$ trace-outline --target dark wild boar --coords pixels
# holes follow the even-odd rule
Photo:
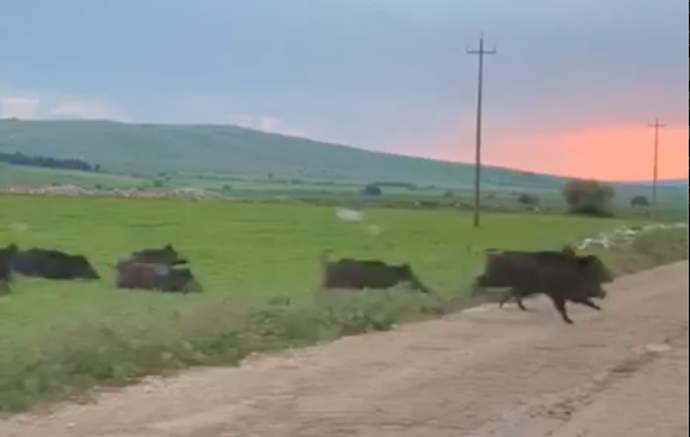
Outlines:
[[[484,274],[478,277],[474,285],[475,292],[487,288],[510,288],[509,294],[502,300],[501,305],[512,297],[516,298],[521,309],[525,309],[520,300],[528,295],[540,293],[548,295],[566,323],[573,323],[567,314],[566,301],[578,303],[598,310],[602,309],[590,299],[595,298],[603,299],[606,294],[601,284],[612,281],[611,275],[599,258],[595,256],[577,256],[567,251],[557,252],[530,252],[507,251],[488,255]]]
[[[417,289],[425,293],[430,293],[429,289],[420,282],[407,264],[399,265],[390,265],[377,260],[357,260],[348,258],[335,261],[328,261],[328,251],[321,256],[322,276],[321,289],[355,289],[359,290],[368,288],[375,289],[386,289],[402,283],[408,283]]]
[[[12,270],[25,276],[38,277],[49,279],[68,280],[73,279],[98,279],[99,275],[84,256],[67,254],[59,251],[42,249],[31,249],[24,251],[19,251],[14,255],[12,263]]]
[[[183,264],[187,264],[187,260],[181,257],[179,253],[175,250],[171,244],[168,244],[160,249],[145,249],[134,252],[118,260],[118,265],[134,262],[169,265],[170,266]]]
[[[155,290],[167,292],[180,292],[184,293],[201,291],[201,287],[188,268],[174,268],[165,264],[161,264],[132,262],[123,265],[118,268],[116,284],[118,288],[129,289],[134,289]]]
[[[559,259],[563,257],[563,255],[571,257],[576,257],[576,252],[572,246],[566,245],[560,252],[550,251],[529,252],[519,251],[501,251],[504,255],[509,254],[515,256],[525,255],[532,256],[536,256],[545,259],[554,258]],[[512,299],[515,299],[518,306],[521,310],[526,311],[527,309],[524,305],[522,299],[536,293],[530,291],[520,290],[511,287],[499,302],[499,307],[502,308],[505,303]],[[608,271],[601,263],[601,270],[602,274],[601,278],[601,282],[610,282],[612,279]],[[492,249],[486,252],[499,252],[493,249]]]

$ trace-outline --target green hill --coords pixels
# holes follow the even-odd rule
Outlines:
[[[185,174],[219,174],[256,177],[270,174],[277,178],[294,178],[360,182],[373,181],[397,181],[450,187],[471,185],[473,180],[473,166],[464,164],[454,164],[424,159],[378,153],[349,147],[223,125],[164,125],[128,124],[105,121],[36,121],[0,120],[0,151],[10,153],[18,152],[62,158],[77,158],[99,164],[106,170],[119,173],[152,175],[161,172],[175,172]],[[485,168],[482,180],[491,185],[546,189],[558,188],[563,181],[559,178],[495,168]]]
[[[467,188],[473,185],[474,171],[473,165],[452,163],[373,152],[346,146],[263,132],[227,125],[176,125],[130,124],[107,121],[30,121],[6,119],[0,121],[0,152],[47,156],[58,158],[76,158],[100,165],[108,172],[124,175],[137,175],[149,180],[162,172],[175,175],[178,180],[221,177],[251,180],[276,180],[327,181],[339,184],[359,185],[370,182],[403,182],[425,187]],[[563,185],[564,178],[506,169],[485,167],[481,176],[486,188],[555,191]],[[685,199],[687,180],[661,186],[660,194]],[[617,191],[625,196],[650,191],[644,183],[617,184]],[[22,172],[22,177],[28,180],[33,177],[31,173]],[[9,167],[5,166],[0,172],[7,173]]]

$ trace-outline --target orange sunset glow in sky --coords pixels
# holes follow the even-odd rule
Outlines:
[[[653,171],[654,133],[652,127],[642,126],[616,126],[520,137],[496,138],[493,143],[486,143],[486,160],[491,164],[523,169],[552,174],[593,178],[604,180],[651,180]],[[688,127],[681,127],[668,126],[660,129],[659,140],[658,170],[660,179],[679,179],[688,177]],[[526,144],[531,146],[527,149],[521,148]]]
[[[498,131],[484,128],[484,138],[482,144],[482,161],[484,165],[523,170],[545,174],[612,181],[649,181],[653,178],[654,129],[642,123],[640,125],[624,124],[605,127],[570,129],[541,133]],[[659,130],[658,179],[688,179],[689,128],[670,124]],[[445,161],[474,163],[474,128],[465,123],[461,133],[438,137],[424,149],[432,158]],[[420,141],[407,147],[403,154],[415,156],[425,156],[418,152]]]

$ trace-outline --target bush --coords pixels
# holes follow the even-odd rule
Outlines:
[[[632,207],[646,207],[650,206],[650,202],[649,201],[646,197],[641,195],[637,195],[632,198],[630,202]]]
[[[600,216],[611,216],[610,205],[615,193],[611,186],[599,182],[594,180],[572,180],[564,185],[562,192],[570,212],[580,214]]]
[[[378,185],[372,184],[368,184],[363,188],[362,193],[366,195],[373,196],[378,196],[382,194],[382,190],[381,189]]]
[[[524,193],[518,196],[518,202],[524,205],[530,206],[534,206],[539,204],[539,198],[536,196]]]

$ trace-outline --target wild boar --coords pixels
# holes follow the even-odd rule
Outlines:
[[[501,301],[500,305],[512,297],[516,298],[521,309],[525,309],[520,299],[531,294],[540,293],[548,295],[566,323],[573,323],[567,314],[565,303],[569,301],[581,304],[600,310],[599,306],[592,302],[592,298],[604,298],[606,294],[601,284],[612,281],[612,277],[600,259],[595,256],[579,256],[566,252],[529,252],[505,251],[488,255],[484,274],[478,276],[474,286],[475,291],[486,288],[510,288],[509,294]]]
[[[99,279],[99,275],[86,258],[82,255],[73,255],[54,250],[39,249],[36,248],[23,251],[19,251],[12,257],[12,271],[26,276],[60,280],[81,279]]]
[[[131,289],[157,290],[167,292],[182,292],[184,293],[201,291],[201,287],[193,275],[190,269],[186,268],[174,268],[166,264],[162,264],[131,262],[118,267],[116,283],[118,288]]]
[[[368,288],[375,289],[386,289],[402,283],[408,283],[417,289],[425,293],[430,293],[429,289],[421,283],[408,265],[389,265],[379,260],[358,260],[347,258],[336,261],[329,261],[326,253],[321,257],[322,271],[322,279],[321,288],[326,289],[364,289]]]

